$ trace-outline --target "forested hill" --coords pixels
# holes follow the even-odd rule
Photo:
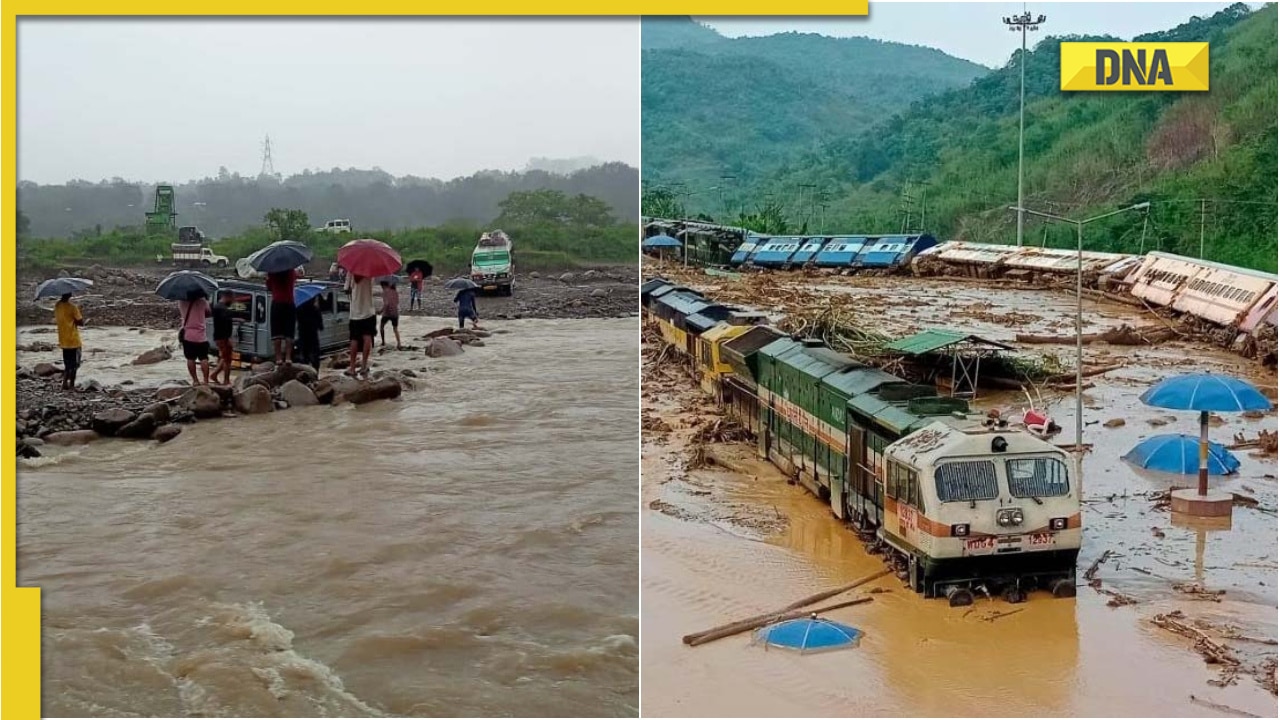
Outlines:
[[[643,18],[642,23],[642,87],[644,170],[646,183],[716,185],[722,176],[734,175],[734,182],[748,184],[774,171],[796,154],[863,130],[921,98],[970,83],[987,69],[933,49],[861,38],[835,38],[811,34],[787,33],[764,37],[727,38],[687,18]]]
[[[617,219],[638,218],[638,170],[622,163],[607,163],[565,174],[538,170],[519,172],[485,172],[446,181],[408,176],[398,178],[380,170],[337,169],[320,172],[307,171],[285,178],[245,177],[222,170],[217,177],[175,184],[180,225],[195,224],[211,237],[225,237],[262,224],[264,215],[272,208],[302,209],[318,225],[331,218],[348,218],[355,229],[389,230],[438,225],[452,221],[488,223],[500,214],[499,204],[513,192],[545,189],[595,197],[606,202]],[[77,181],[61,185],[40,185],[21,181],[18,188],[18,209],[28,226],[21,230],[25,237],[64,237],[144,224],[144,213],[154,206],[154,185],[117,179],[100,182]]]
[[[1027,207],[1081,218],[1147,199],[1153,203],[1150,217],[1122,216],[1089,227],[1085,242],[1095,249],[1134,252],[1158,248],[1194,256],[1199,254],[1202,198],[1204,203],[1206,258],[1275,272],[1277,252],[1277,9],[1273,3],[1255,12],[1237,4],[1209,18],[1194,18],[1172,30],[1139,37],[1135,41],[1210,41],[1210,93],[1064,93],[1059,90],[1059,41],[1115,39],[1048,37],[1030,52],[1027,69],[1026,154],[1025,189]],[[898,232],[905,218],[904,190],[913,197],[911,225],[945,238],[985,242],[1014,242],[1015,215],[1006,209],[1017,199],[1018,62],[1015,54],[1009,65],[964,88],[929,98],[870,129],[793,155],[787,168],[756,188],[757,198],[769,191],[794,199],[799,186],[809,183],[832,198],[825,212],[825,227],[850,232]],[[1071,228],[1028,223],[1028,241],[1063,246],[1075,244]],[[794,226],[818,217],[795,203],[785,211]]]

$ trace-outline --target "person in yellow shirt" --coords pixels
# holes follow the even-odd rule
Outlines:
[[[62,350],[64,366],[62,389],[66,390],[75,388],[76,375],[80,365],[82,345],[79,330],[84,324],[83,316],[78,306],[71,302],[71,294],[64,294],[55,305],[54,311],[58,335],[59,345]]]

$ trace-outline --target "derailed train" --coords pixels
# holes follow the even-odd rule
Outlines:
[[[1058,597],[1073,597],[1081,538],[1080,482],[1065,451],[1027,432],[971,413],[965,400],[938,396],[933,387],[916,385],[835,352],[816,341],[792,338],[768,324],[764,315],[712,301],[695,291],[656,277],[643,284],[641,298],[645,319],[699,376],[701,386],[756,437],[758,452],[829,505],[833,514],[887,553],[910,587],[929,597],[946,596],[954,606],[971,603],[975,592],[1002,593],[1010,601],[1021,601],[1029,590],[1043,587]]]

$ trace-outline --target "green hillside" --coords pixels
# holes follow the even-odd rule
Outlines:
[[[704,189],[730,174],[737,184],[748,186],[776,171],[799,153],[816,151],[826,143],[872,127],[878,120],[908,107],[912,101],[969,83],[986,69],[937,50],[860,38],[836,38],[796,33],[729,39],[686,18],[644,18],[642,25],[644,175],[647,182]]]
[[[1277,136],[1277,12],[1275,4],[1254,12],[1239,4],[1208,18],[1195,18],[1172,30],[1133,39],[1139,41],[1210,41],[1210,93],[1060,93],[1058,41],[1114,38],[1049,38],[1029,53],[1027,75],[1025,203],[1028,208],[1082,218],[1141,201],[1153,202],[1149,216],[1129,214],[1088,226],[1085,243],[1093,249],[1132,252],[1158,248],[1193,256],[1199,255],[1202,197],[1211,200],[1203,205],[1206,258],[1275,272],[1276,268]],[[865,131],[825,140],[810,132],[806,149],[791,153],[785,167],[743,191],[729,213],[712,211],[713,203],[686,196],[686,207],[726,219],[781,203],[791,228],[849,232],[899,232],[911,207],[910,225],[947,239],[1013,243],[1017,217],[1008,209],[1017,199],[1018,60],[1016,54],[1007,67],[988,74],[968,86],[925,99]],[[1075,231],[1068,226],[1047,226],[1029,217],[1025,242],[1073,248]],[[797,202],[800,187],[814,186],[808,197],[827,196],[825,209]],[[646,143],[646,178],[651,147]]]

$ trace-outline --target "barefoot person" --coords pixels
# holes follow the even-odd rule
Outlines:
[[[266,285],[271,294],[270,330],[274,346],[275,364],[291,364],[294,339],[296,331],[296,308],[294,304],[294,290],[297,271],[291,270],[267,274]]]
[[[402,349],[402,344],[398,327],[399,311],[398,291],[391,282],[384,280],[380,282],[382,291],[382,313],[379,327],[382,347],[386,346],[385,328],[388,323],[392,325],[396,341],[396,350]]]
[[[216,384],[222,376],[221,384],[230,385],[233,350],[231,338],[233,326],[231,313],[232,291],[224,290],[218,294],[219,301],[212,309],[214,341],[217,348],[218,362],[212,373],[212,379]]]
[[[64,368],[61,390],[73,389],[82,355],[82,345],[79,328],[84,326],[84,319],[78,306],[71,302],[72,294],[64,294],[55,305],[54,311],[59,343],[62,352]]]
[[[347,279],[346,288],[350,296],[350,319],[349,323],[350,345],[348,375],[368,374],[370,359],[376,328],[376,316],[373,295],[373,278],[356,276],[352,273]],[[363,352],[363,366],[358,368],[357,357]]]
[[[187,300],[178,302],[179,311],[183,318],[183,322],[180,336],[183,353],[193,385],[210,384],[210,370],[208,361],[209,349],[205,319],[212,314],[204,290],[193,290],[188,295]],[[198,361],[204,382],[198,380],[196,370]]]
[[[466,320],[470,319],[474,328],[478,328],[478,316],[475,299],[476,291],[473,287],[459,291],[455,297],[454,301],[458,306],[458,323],[459,329],[463,328]]]

